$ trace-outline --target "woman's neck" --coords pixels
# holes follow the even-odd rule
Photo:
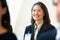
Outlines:
[[[1,24],[0,22],[0,35],[5,34],[8,30],[4,28]]]
[[[42,20],[39,20],[35,21],[35,22],[37,26],[43,22],[43,18]]]

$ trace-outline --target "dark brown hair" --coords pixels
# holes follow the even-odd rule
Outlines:
[[[46,25],[50,25],[50,20],[48,11],[46,6],[41,2],[38,2],[34,4],[31,10],[32,13],[34,6],[39,5],[42,9],[44,13],[44,15],[43,20],[45,25],[48,24]],[[36,21],[32,18],[34,17],[31,17],[31,23],[34,24],[35,22]]]
[[[0,0],[1,4],[1,7],[4,8],[6,7],[7,8],[7,12],[2,16],[1,23],[4,28],[8,29],[8,31],[12,32],[12,28],[10,24],[10,16],[7,4],[6,0]]]

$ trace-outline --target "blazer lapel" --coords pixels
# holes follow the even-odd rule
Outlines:
[[[47,31],[47,28],[44,26],[47,26],[43,24],[41,28],[38,33],[37,37],[42,33]]]
[[[39,34],[40,35],[42,33],[47,31],[46,27],[44,26],[47,26],[43,24],[41,28],[38,33],[37,38]],[[34,40],[34,27],[35,27],[33,23],[31,29],[32,29],[32,33],[31,40]]]
[[[44,27],[44,23],[39,31],[41,33],[45,32],[47,30],[45,26]]]
[[[33,23],[32,26],[32,33],[31,40],[34,40],[34,27],[35,27]]]

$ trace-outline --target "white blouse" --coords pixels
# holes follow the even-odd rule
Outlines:
[[[37,38],[38,31],[41,29],[43,22],[41,23],[37,26],[35,25],[34,35],[35,33],[34,37],[34,40],[38,39]]]

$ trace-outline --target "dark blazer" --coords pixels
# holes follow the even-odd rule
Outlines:
[[[16,35],[11,32],[7,32],[7,33],[0,35],[0,40],[17,40],[17,39]]]
[[[49,25],[45,25],[43,24],[39,32],[38,31],[37,40],[55,40],[57,32],[54,26],[50,25],[52,27],[48,28],[46,27]],[[24,37],[25,39],[25,34],[30,33],[31,35],[31,40],[34,40],[34,26],[35,28],[34,24],[27,26],[25,30]]]

